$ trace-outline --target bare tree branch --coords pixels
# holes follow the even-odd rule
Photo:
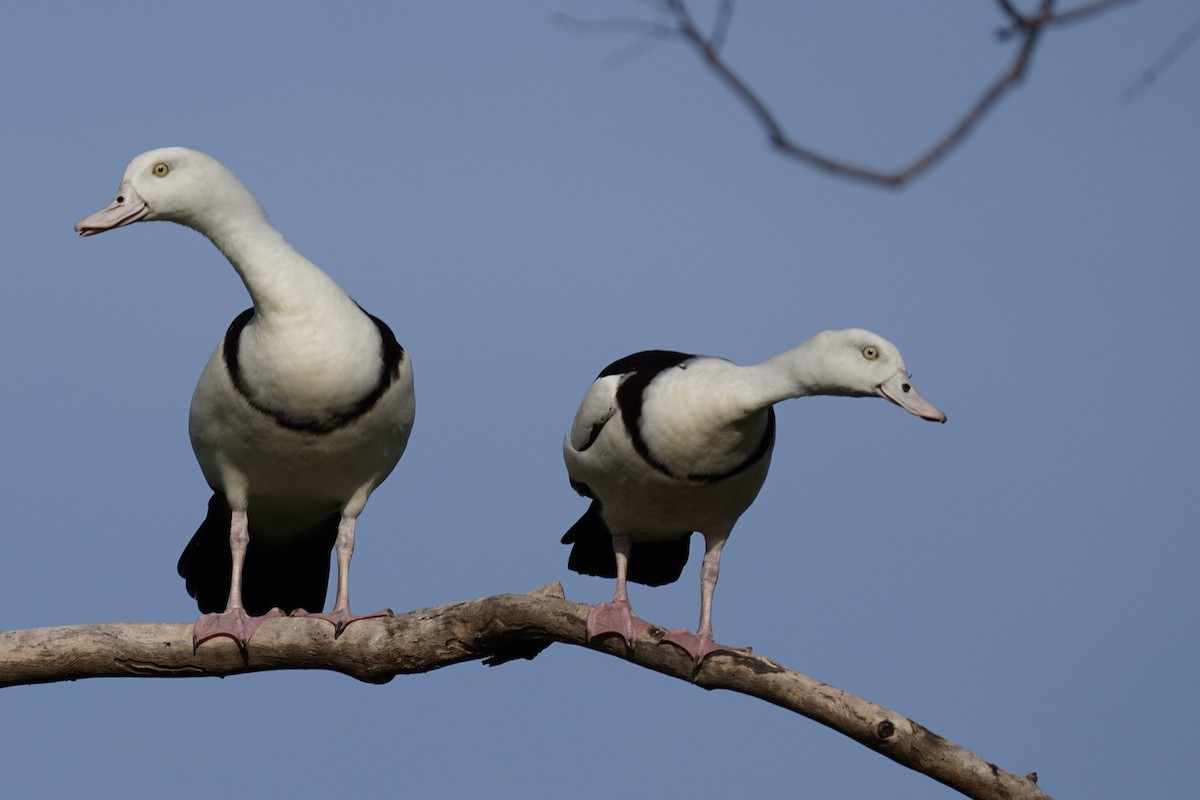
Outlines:
[[[1037,12],[1029,14],[1020,11],[1011,0],[996,0],[1010,25],[997,33],[1001,39],[1020,38],[1020,43],[1012,60],[949,130],[909,163],[895,170],[883,170],[828,156],[791,138],[767,103],[720,55],[720,48],[730,27],[731,3],[725,0],[720,4],[713,34],[708,36],[701,32],[684,0],[661,0],[661,7],[674,21],[673,27],[657,21],[615,20],[586,23],[575,20],[567,21],[576,31],[593,25],[599,30],[635,29],[658,40],[669,34],[676,35],[694,48],[709,68],[748,108],[764,129],[771,144],[786,155],[828,173],[881,186],[900,187],[922,175],[960,145],[1001,98],[1024,79],[1044,28],[1080,21],[1133,0],[1096,0],[1068,10],[1054,11],[1055,0],[1041,0]]]
[[[192,650],[192,623],[130,623],[83,625],[0,632],[0,687],[101,677],[203,677],[288,669],[329,669],[370,683],[385,684],[397,675],[420,673],[475,659],[492,664],[533,657],[554,642],[591,648],[708,689],[724,689],[750,695],[828,726],[891,759],[978,800],[1049,800],[1036,785],[1036,775],[1021,777],[1005,771],[900,714],[799,673],[760,655],[715,655],[696,673],[690,657],[674,646],[660,644],[665,631],[655,628],[643,634],[632,654],[615,638],[592,644],[585,639],[588,606],[566,600],[558,583],[525,595],[499,595],[410,612],[393,618],[356,622],[335,642],[331,626],[321,621],[294,617],[268,620],[255,635],[245,661],[233,641],[220,638]]]
[[[1200,39],[1200,17],[1197,17],[1176,39],[1172,41],[1159,57],[1141,73],[1136,81],[1125,90],[1124,95],[1127,102],[1135,100],[1167,70],[1172,66],[1177,59]]]
[[[1135,2],[1135,0],[1096,0],[1071,9],[1054,13],[1046,9],[1033,16],[1023,15],[1009,0],[997,0],[1001,8],[1013,22],[1013,27],[999,32],[1000,38],[1007,38],[1019,30],[1027,29],[1032,26],[1056,26],[1074,23],[1109,10],[1119,5]]]

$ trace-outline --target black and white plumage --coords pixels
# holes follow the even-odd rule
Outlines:
[[[618,633],[630,647],[647,624],[632,613],[625,582],[660,585],[678,580],[687,561],[690,535],[697,531],[705,537],[706,550],[701,569],[701,607],[697,631],[673,630],[663,639],[687,651],[699,665],[712,652],[735,650],[713,642],[711,615],[721,551],[738,518],[754,501],[766,478],[775,439],[774,404],[786,399],[813,395],[880,396],[925,419],[944,423],[947,417],[915,391],[897,347],[877,335],[859,328],[822,332],[797,347],[757,365],[741,367],[723,359],[661,350],[640,352],[605,367],[584,397],[564,444],[564,457],[572,486],[593,502],[561,541],[572,546],[568,568],[584,574],[617,578],[613,601],[595,606],[588,616],[588,638]]]
[[[182,554],[177,568],[203,614],[194,627],[195,644],[217,636],[233,637],[242,649],[264,619],[286,610],[327,619],[335,626],[335,636],[356,619],[349,608],[349,572],[357,519],[372,491],[389,475],[403,453],[413,425],[415,405],[410,359],[385,323],[363,311],[324,271],[295,251],[269,222],[260,204],[227,168],[202,152],[172,146],[138,155],[128,166],[114,202],[75,225],[82,237],[141,221],[168,220],[193,228],[213,242],[242,278],[254,304],[234,320],[201,375],[192,400],[188,426],[195,455],[213,492],[206,518]],[[331,549],[337,554],[338,584],[333,612],[319,615],[326,596]]]

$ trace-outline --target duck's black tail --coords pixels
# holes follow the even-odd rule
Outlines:
[[[288,612],[299,609],[317,613],[323,610],[330,571],[330,555],[336,540],[340,514],[334,512],[312,529],[285,536],[256,537],[253,518],[250,519],[249,542],[243,569],[243,605],[249,614],[259,616],[276,607]],[[185,579],[188,593],[195,598],[202,614],[225,610],[230,588],[232,561],[229,537],[232,511],[223,494],[215,493],[209,502],[207,516],[182,553],[177,568],[179,575]]]
[[[601,515],[599,502],[594,500],[588,509],[563,537],[561,543],[572,545],[567,568],[578,573],[608,578],[616,578],[616,563],[613,551],[611,534]],[[686,534],[679,538],[644,542],[632,541],[627,577],[629,581],[652,586],[664,585],[678,580],[688,560],[691,534]]]

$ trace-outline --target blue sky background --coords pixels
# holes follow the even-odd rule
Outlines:
[[[904,192],[875,190],[818,175],[771,153],[754,121],[682,45],[667,43],[628,55],[629,36],[578,36],[552,24],[551,14],[648,16],[643,4],[527,3],[267,4],[9,3],[0,26],[0,101],[3,107],[0,340],[4,536],[0,628],[195,618],[174,561],[202,517],[209,492],[191,454],[185,419],[194,381],[229,322],[249,301],[235,274],[207,240],[178,226],[148,223],[80,242],[71,224],[108,203],[130,158],[155,146],[182,144],[214,154],[242,177],[289,239],[392,327],[415,361],[419,416],[406,457],[363,514],[353,575],[355,609],[402,611],[562,581],[574,601],[606,600],[612,583],[569,573],[559,537],[585,507],[568,486],[559,445],[582,393],[601,366],[634,350],[659,346],[758,362],[828,327],[867,326],[899,345],[922,393],[950,415],[945,427],[922,422],[883,402],[824,398],[782,404],[773,473],[727,546],[714,617],[718,637],[897,710],[1062,797],[1182,797],[1194,791],[1198,607],[1197,236],[1200,202],[1200,51],[1191,50],[1133,103],[1122,93],[1196,16],[1189,1],[1144,2],[1045,36],[1030,78],[947,163]],[[274,673],[215,680],[108,680],[0,691],[5,796],[520,796],[537,798],[639,796],[957,797],[955,793],[811,722],[740,695],[709,693],[584,649],[555,646],[534,661],[489,670],[473,663],[372,687],[329,673]],[[992,34],[1001,21],[991,3],[770,3],[741,3],[724,51],[798,137],[833,154],[892,167],[938,135],[1010,58]],[[696,624],[699,541],[683,580],[664,589],[633,588],[638,613],[664,627]]]

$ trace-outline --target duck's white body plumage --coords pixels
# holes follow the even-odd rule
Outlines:
[[[585,396],[564,443],[564,457],[572,485],[593,504],[562,540],[573,545],[569,566],[575,571],[618,579],[613,601],[596,606],[589,616],[589,637],[618,633],[631,644],[647,624],[635,617],[627,599],[626,579],[655,586],[676,580],[687,562],[690,534],[700,531],[707,544],[701,572],[701,614],[697,632],[671,631],[665,639],[689,652],[698,664],[712,652],[729,649],[712,640],[711,609],[722,548],[739,517],[751,505],[765,481],[775,440],[774,404],[784,399],[812,395],[881,396],[923,418],[944,422],[946,417],[913,389],[898,350],[885,339],[862,329],[821,332],[802,345],[760,364],[743,367],[723,359],[665,351],[644,351],[617,361],[602,371]]]
[[[196,624],[197,641],[226,634],[244,645],[264,614],[275,608],[320,612],[327,584],[330,548],[337,549],[339,583],[335,610],[326,616],[338,631],[358,618],[349,613],[348,570],[356,520],[372,491],[387,477],[402,456],[413,424],[415,405],[410,360],[385,324],[365,312],[323,271],[292,248],[270,224],[261,206],[228,169],[207,155],[184,148],[164,148],[136,156],[127,169],[115,202],[75,226],[84,236],[143,220],[170,220],[192,228],[209,238],[229,260],[248,289],[254,305],[236,318],[202,372],[192,400],[188,426],[195,455],[214,494],[207,518],[180,559],[179,569],[205,613]]]
[[[619,502],[605,504],[605,519],[614,526],[636,532],[637,540],[676,538],[683,534],[730,525],[754,500],[766,477],[775,433],[770,407],[749,413],[722,385],[733,376],[734,365],[722,359],[693,357],[660,371],[641,392],[640,423],[634,432],[627,426],[620,402],[622,384],[631,377],[630,373],[602,376],[590,388],[563,447],[571,478],[590,487],[595,494],[620,496]],[[589,447],[586,442],[601,421],[603,426]],[[609,418],[619,415],[618,424],[608,424]],[[639,438],[645,451],[640,453],[635,443]]]

